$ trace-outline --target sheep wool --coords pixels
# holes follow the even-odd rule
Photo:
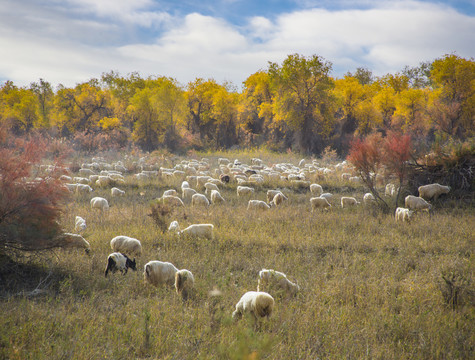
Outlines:
[[[437,183],[432,183],[434,184],[430,184],[418,187],[419,197],[420,197],[426,200],[431,200],[432,198],[436,201],[438,197],[443,194],[447,194],[450,192],[451,188],[448,186],[444,186]]]
[[[212,239],[213,235],[214,225],[210,224],[194,224],[189,226],[180,232],[178,233],[181,235],[186,235],[194,237],[198,237]]]
[[[81,235],[77,234],[68,233],[64,233],[58,237],[58,242],[59,240],[58,246],[64,248],[75,248],[84,249],[87,255],[90,251],[90,245],[88,241],[84,239]]]
[[[172,263],[153,260],[155,261],[149,261],[144,267],[144,281],[147,282],[156,287],[165,284],[170,286],[174,286],[175,282],[175,275],[178,270]]]
[[[420,211],[425,211],[429,212],[431,210],[432,206],[426,201],[422,198],[411,195],[407,195],[405,199],[405,207],[411,209],[409,210],[417,211],[422,210]]]
[[[411,209],[398,207],[395,212],[395,221],[404,221],[402,222],[409,221],[411,218],[413,213],[414,212],[410,210]]]
[[[182,297],[185,301],[188,297],[191,290],[193,289],[194,285],[194,277],[190,270],[182,269],[175,273],[175,288],[177,293],[182,296]]]
[[[319,208],[322,209],[327,209],[331,207],[331,206],[327,199],[323,197],[313,197],[315,198],[311,198],[310,200],[312,211]]]
[[[121,235],[115,237],[110,241],[110,245],[113,251],[118,252],[130,254],[131,253],[141,256],[142,250],[141,242],[137,239],[126,236]]]
[[[296,294],[300,289],[299,285],[290,281],[284,273],[270,269],[262,269],[259,273],[259,275],[257,291],[264,291],[264,290],[268,292],[273,289],[277,290],[281,290],[291,295]]]
[[[249,291],[244,294],[236,305],[235,310],[232,315],[235,320],[237,320],[241,318],[243,314],[247,313],[251,314],[254,318],[256,320],[260,318],[269,317],[272,313],[274,306],[274,299],[269,293],[263,292]]]

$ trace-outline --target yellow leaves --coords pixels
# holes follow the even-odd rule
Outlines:
[[[113,118],[105,117],[99,121],[99,124],[103,130],[108,131],[120,128],[122,125],[120,120],[116,117]]]

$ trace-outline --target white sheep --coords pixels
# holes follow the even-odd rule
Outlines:
[[[183,202],[179,197],[175,196],[167,195],[163,195],[162,197],[157,200],[160,200],[163,204],[173,206],[180,206],[184,207],[184,203]]]
[[[76,187],[76,193],[81,193],[86,194],[92,192],[93,190],[90,185],[82,184],[78,183]]]
[[[175,232],[175,233],[180,231],[180,229],[178,221],[177,222],[176,220],[171,222],[169,227],[168,230],[170,232]]]
[[[130,268],[136,272],[136,263],[135,258],[133,261],[125,255],[118,252],[114,252],[108,256],[107,266],[105,270],[105,276],[106,278],[110,270],[114,274],[118,269],[123,275],[127,274],[128,268]]]
[[[174,189],[168,189],[170,190],[165,190],[162,196],[177,196],[177,191]]]
[[[186,235],[194,237],[200,237],[210,239],[214,238],[213,237],[214,225],[210,224],[193,224],[178,233],[180,235]]]
[[[55,239],[59,242],[57,242],[57,246],[63,248],[77,248],[84,249],[87,255],[90,251],[90,245],[88,241],[84,239],[81,235],[77,234],[67,233],[63,233],[63,234],[59,236]]]
[[[277,206],[283,203],[286,198],[281,192],[280,192],[276,194],[272,200],[272,202],[273,206]]]
[[[175,273],[175,288],[177,293],[181,295],[184,300],[186,300],[187,299],[190,292],[193,289],[194,285],[194,277],[190,270],[182,269]]]
[[[170,286],[174,286],[175,282],[175,274],[179,271],[172,263],[153,260],[155,261],[149,261],[144,267],[144,281],[147,282],[156,287],[165,284]]]
[[[290,281],[284,273],[270,269],[262,269],[259,273],[259,275],[257,291],[265,291],[269,292],[271,289],[282,290],[290,295],[295,295],[300,289],[299,285]]]
[[[365,193],[363,197],[363,201],[366,205],[370,204],[375,201],[375,198],[373,194],[371,193]]]
[[[331,205],[326,198],[322,197],[315,197],[310,199],[311,206],[312,210],[312,212],[316,209],[318,208],[323,209],[327,209],[331,207]]]
[[[250,313],[254,318],[257,321],[258,318],[269,317],[272,313],[274,306],[274,301],[273,297],[269,294],[265,292],[261,292],[249,291],[244,294],[236,305],[235,310],[232,315],[233,319],[237,320],[241,318],[244,313]]]
[[[353,197],[341,197],[341,206],[342,208],[351,206],[355,206],[360,203]]]
[[[140,241],[134,238],[122,235],[120,235],[115,237],[110,241],[110,245],[113,251],[117,252],[126,253],[132,253],[137,255],[141,255],[142,251],[142,246]]]
[[[237,196],[250,196],[253,192],[254,194],[254,188],[245,186],[237,186]]]
[[[395,212],[395,221],[404,221],[402,222],[408,221],[410,220],[414,212],[407,208],[404,208],[398,207]]]
[[[95,197],[90,200],[90,204],[92,209],[98,209],[102,211],[102,212],[105,211],[109,210],[109,204],[107,200],[107,199],[100,197]]]
[[[183,200],[187,202],[191,202],[193,194],[197,194],[197,191],[191,188],[182,188],[182,196]]]
[[[324,198],[328,200],[332,199],[333,195],[334,194],[328,193],[324,193],[319,196],[322,198]]]
[[[405,199],[405,207],[410,209],[414,211],[419,211],[419,210],[428,212],[432,209],[432,205],[427,202],[427,201],[420,197],[417,197],[412,195],[408,195]]]
[[[122,190],[116,187],[112,187],[114,188],[111,188],[111,196],[114,197],[119,196],[123,196],[125,195],[125,191]]]
[[[398,189],[394,184],[390,183],[386,185],[385,190],[385,196],[389,196],[391,197],[397,194]]]
[[[205,195],[197,193],[192,196],[192,206],[203,206],[207,207],[210,205],[209,201],[206,197]]]
[[[181,185],[182,192],[184,190],[182,189],[189,188],[190,188],[190,185],[188,181],[184,180]]]
[[[211,190],[211,196],[210,194],[211,202],[214,204],[221,203],[225,202],[224,198],[223,198],[219,192],[220,191],[215,190]]]
[[[310,184],[310,192],[319,196],[323,193],[323,189],[321,185],[314,183],[312,184]]]
[[[79,216],[76,216],[75,219],[75,230],[78,232],[83,232],[86,228],[86,223],[85,219]]]
[[[437,183],[432,183],[434,184],[423,185],[425,186],[420,186],[418,189],[419,193],[419,197],[420,197],[426,200],[431,200],[432,198],[436,201],[438,197],[443,194],[447,194],[450,192],[451,188],[448,186],[444,186]]]
[[[275,195],[280,194],[283,196],[284,200],[285,200],[289,199],[279,190],[268,190],[266,194],[267,198],[267,200],[269,203],[274,199]]]
[[[204,185],[206,189],[205,192],[205,194],[207,194],[213,190],[215,190],[219,192],[219,189],[217,185],[213,183],[210,182],[206,182]]]
[[[266,210],[270,209],[270,207],[266,202],[259,200],[249,200],[247,210]]]

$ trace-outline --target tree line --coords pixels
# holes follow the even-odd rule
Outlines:
[[[340,155],[347,155],[351,139],[364,137],[376,132],[384,136],[390,130],[411,136],[416,146],[429,148],[431,144],[449,139],[465,140],[475,135],[475,61],[452,54],[412,67],[406,66],[401,72],[375,77],[369,69],[359,68],[341,78],[331,77],[332,63],[317,55],[307,57],[297,54],[288,56],[281,64],[269,63],[268,68],[250,75],[244,82],[241,90],[231,83],[219,83],[212,79],[198,78],[184,86],[172,78],[163,76],[141,77],[137,72],[123,76],[113,71],[70,88],[60,85],[55,90],[50,83],[42,79],[25,87],[19,87],[9,80],[0,87],[0,123],[16,135],[23,135],[38,131],[53,138],[68,139],[77,150],[94,152],[100,150],[137,146],[146,151],[164,148],[172,152],[185,152],[190,149],[203,150],[229,149],[235,147],[264,147],[278,151],[290,149],[306,154],[319,154],[327,147],[337,150]]]

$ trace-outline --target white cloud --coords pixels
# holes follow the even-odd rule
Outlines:
[[[475,56],[475,18],[461,14],[445,6],[413,1],[384,2],[369,9],[349,10],[336,10],[312,9],[283,14],[274,19],[259,17],[248,18],[247,24],[241,27],[230,24],[223,19],[193,13],[180,18],[153,12],[150,0],[130,1],[116,1],[70,0],[76,7],[73,11],[92,11],[98,16],[117,15],[113,22],[89,17],[71,18],[60,8],[55,8],[51,16],[45,9],[35,8],[31,14],[15,2],[11,2],[17,20],[5,10],[0,10],[0,48],[9,50],[3,52],[0,64],[0,79],[10,79],[20,85],[27,85],[41,77],[54,84],[61,83],[70,86],[114,69],[123,74],[138,70],[143,76],[160,75],[174,77],[184,84],[198,77],[213,77],[218,81],[229,80],[238,85],[254,72],[267,68],[268,61],[280,63],[289,54],[297,53],[307,56],[317,54],[334,63],[334,75],[339,76],[360,66],[367,67],[379,75],[399,71],[406,65],[414,66],[423,61],[432,60],[445,54],[455,52],[464,57]],[[157,22],[159,17],[168,18],[161,33],[142,39],[139,31],[131,37],[136,27]]]
[[[68,0],[67,2],[75,8],[75,10],[86,14],[93,14],[99,17],[106,18],[111,18],[129,23],[146,27],[150,27],[154,25],[165,23],[171,20],[171,16],[165,12],[162,12],[150,10],[156,4],[151,0]]]

